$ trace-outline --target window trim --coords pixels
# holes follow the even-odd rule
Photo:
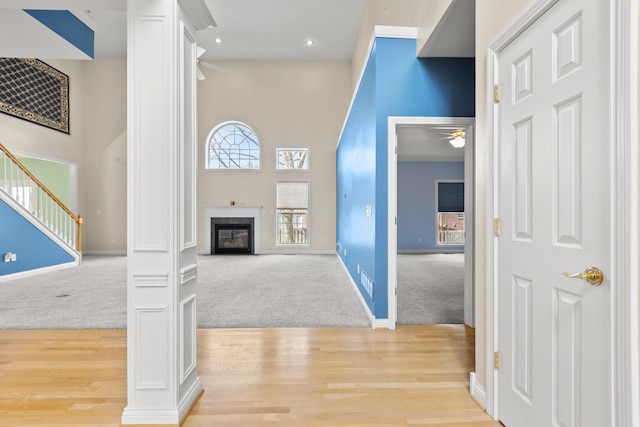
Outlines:
[[[443,243],[439,242],[439,228],[438,214],[440,213],[438,207],[438,183],[460,183],[465,184],[465,179],[435,179],[435,204],[434,208],[435,222],[435,247],[464,247],[466,242],[459,243]],[[465,216],[465,233],[466,231],[466,214]],[[450,212],[453,214],[461,214],[458,212]],[[460,212],[463,214],[466,212]],[[464,240],[466,241],[466,235]]]
[[[251,126],[244,122],[237,120],[226,120],[228,121],[221,122],[216,125],[210,130],[205,139],[204,149],[205,153],[204,158],[204,171],[223,172],[253,172],[262,170],[263,158],[263,149],[262,144],[255,130]],[[209,156],[211,140],[216,132],[225,126],[234,124],[238,124],[247,128],[255,135],[259,150],[259,168],[212,168],[210,165],[210,158]]]
[[[276,147],[275,164],[275,168],[276,172],[286,172],[284,173],[293,172],[297,172],[308,173],[311,169],[311,165],[310,161],[311,157],[311,151],[310,147]],[[306,151],[306,163],[307,167],[302,169],[296,168],[288,169],[279,167],[280,163],[279,160],[281,151]]]
[[[274,189],[274,242],[276,247],[283,248],[293,248],[310,247],[311,243],[311,189],[310,179],[276,179]],[[282,182],[298,182],[307,184],[307,216],[306,243],[279,243],[278,238],[278,231],[279,227],[278,220],[278,183]]]

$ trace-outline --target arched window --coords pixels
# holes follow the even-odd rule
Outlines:
[[[235,121],[228,121],[220,124],[213,129],[207,138],[206,169],[260,169],[260,144],[254,131],[247,125],[243,123]]]

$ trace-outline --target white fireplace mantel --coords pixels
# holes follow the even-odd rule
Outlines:
[[[227,206],[204,206],[206,225],[205,224],[206,235],[205,239],[206,243],[206,254],[210,253],[211,243],[211,218],[254,218],[254,254],[261,254],[261,242],[260,238],[261,234],[261,216],[262,206],[232,205]]]

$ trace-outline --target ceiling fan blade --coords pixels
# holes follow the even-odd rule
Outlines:
[[[452,129],[441,133],[442,136],[438,138],[428,138],[425,142],[429,143],[433,143],[441,141],[449,141],[454,140],[457,138],[464,139],[465,135],[464,129]]]
[[[448,137],[436,138],[427,139],[425,142],[429,143],[430,142],[445,141],[451,139],[451,137],[450,136],[446,136]]]
[[[198,80],[204,80],[206,78],[204,74],[200,68],[201,67],[196,67],[196,75]]]
[[[196,54],[197,58],[200,58],[206,51],[205,49],[199,46],[197,46],[196,49]]]
[[[219,65],[207,62],[201,61],[199,61],[199,64],[205,67],[217,70],[217,71],[224,72],[226,71],[225,68]]]
[[[465,137],[465,133],[464,129],[456,129],[442,134],[446,136],[445,137],[441,139],[452,139],[458,137],[464,138]]]

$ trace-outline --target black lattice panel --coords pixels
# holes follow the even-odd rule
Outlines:
[[[0,111],[5,113],[68,133],[69,129],[68,92],[68,76],[40,61],[34,59],[0,58]]]

